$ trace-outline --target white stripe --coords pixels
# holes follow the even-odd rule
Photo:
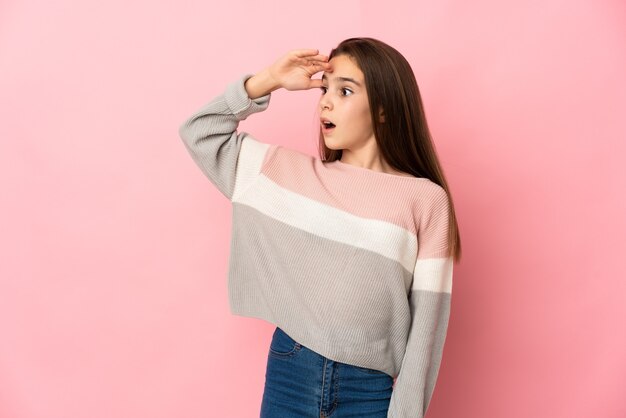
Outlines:
[[[417,251],[417,241],[414,234],[402,227],[385,221],[363,218],[309,198],[291,191],[278,185],[261,173],[254,187],[243,194],[238,195],[232,200],[252,207],[268,216],[297,228],[327,239],[372,251],[400,263],[407,271],[412,272],[414,267]]]
[[[429,291],[451,293],[452,287],[453,265],[453,257],[445,258],[417,259],[415,266],[413,281],[411,288],[413,290],[425,290]]]
[[[237,200],[239,195],[253,182],[260,171],[266,153],[271,144],[261,142],[257,140],[248,133],[247,136],[243,139],[237,162],[236,175],[236,181],[231,201]]]

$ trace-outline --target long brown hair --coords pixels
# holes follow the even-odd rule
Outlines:
[[[380,152],[388,164],[400,171],[419,177],[429,179],[443,188],[448,195],[450,212],[449,247],[455,261],[461,261],[461,241],[452,198],[428,128],[420,92],[412,68],[406,59],[394,48],[377,39],[366,37],[346,39],[330,52],[329,60],[335,56],[344,55],[352,58],[363,73],[364,77],[375,138]],[[326,147],[320,126],[319,139],[319,149],[321,160],[331,162],[341,158],[343,150],[334,150]],[[384,122],[379,121],[378,109],[383,108]]]

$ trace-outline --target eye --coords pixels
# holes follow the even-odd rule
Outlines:
[[[340,89],[343,92],[348,92],[351,94],[341,94],[345,96],[349,96],[353,94],[353,92],[349,89],[344,87]],[[321,87],[319,87],[322,92],[322,95],[326,93],[327,91],[327,87],[323,86]]]

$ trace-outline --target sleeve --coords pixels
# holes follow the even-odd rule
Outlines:
[[[432,396],[441,362],[450,312],[453,266],[453,258],[449,253],[448,233],[449,227],[449,201],[445,189],[439,188],[430,211],[423,216],[418,234],[418,254],[413,274],[412,284],[408,296],[411,315],[411,325],[409,330],[407,344],[400,370],[395,382],[388,412],[388,418],[421,418],[425,416]]]
[[[179,128],[179,135],[189,153],[200,169],[217,188],[224,195],[232,201],[237,192],[251,183],[259,172],[265,155],[270,145],[259,141],[247,132],[237,133],[238,123],[252,114],[265,110],[269,105],[271,93],[251,100],[244,86],[247,79],[254,74],[245,74],[227,86],[224,93],[214,98],[186,120]]]

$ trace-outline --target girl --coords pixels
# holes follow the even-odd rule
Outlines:
[[[276,326],[268,352],[261,418],[346,417],[424,417],[438,376],[449,319],[453,263],[460,260],[460,239],[452,200],[428,130],[419,90],[409,63],[397,50],[373,38],[351,38],[343,41],[326,56],[313,49],[293,50],[259,73],[242,75],[180,126],[179,132],[190,155],[209,180],[233,203],[232,235],[228,285],[230,307],[232,314],[262,319]],[[281,88],[288,90],[320,88],[320,158],[257,139],[249,133],[236,131],[240,121],[268,107],[272,91]],[[323,71],[321,80],[311,77]]]

